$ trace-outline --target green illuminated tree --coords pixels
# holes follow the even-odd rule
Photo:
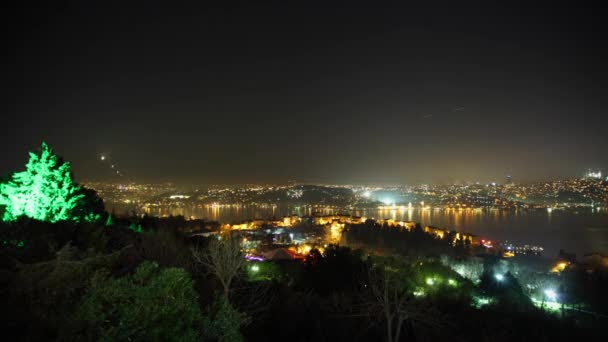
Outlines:
[[[49,222],[55,222],[65,220],[80,221],[81,215],[75,214],[75,210],[85,196],[80,188],[74,183],[70,170],[70,165],[54,154],[51,148],[43,142],[39,153],[30,153],[29,160],[24,171],[14,173],[6,183],[0,183],[0,206],[4,207],[3,221],[13,221],[22,216]],[[83,219],[91,220],[95,219],[96,215],[84,215]]]

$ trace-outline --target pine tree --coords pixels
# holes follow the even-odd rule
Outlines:
[[[81,188],[74,183],[70,170],[70,163],[61,161],[53,152],[44,141],[38,154],[30,152],[30,157],[25,171],[14,173],[9,181],[0,184],[0,206],[4,206],[5,211],[2,217],[3,221],[13,221],[21,216],[25,216],[42,221],[53,222],[65,220],[79,221],[78,215],[74,215],[74,210],[78,203],[84,196],[81,192]]]

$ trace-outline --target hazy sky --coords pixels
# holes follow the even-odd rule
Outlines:
[[[2,122],[5,128],[0,136],[0,175],[22,167],[29,151],[45,140],[72,163],[77,179],[112,179],[109,164],[98,159],[105,152],[128,179],[210,183],[227,182],[281,182],[289,180],[335,183],[401,183],[502,180],[509,173],[517,180],[579,176],[588,166],[608,169],[608,142],[607,125],[608,92],[605,10],[573,7],[577,2],[548,2],[546,6],[492,6],[451,1],[429,3],[429,7],[399,7],[400,2],[368,1],[366,6],[350,1],[328,7],[329,1],[290,1],[230,2],[230,7],[196,8],[187,6],[168,8],[173,2],[148,1],[127,7],[123,4],[59,1],[46,8],[4,8],[4,44]]]

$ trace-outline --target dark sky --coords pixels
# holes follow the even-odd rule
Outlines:
[[[334,183],[402,183],[503,180],[508,173],[519,181],[579,176],[588,167],[608,168],[608,119],[608,76],[604,10],[590,7],[572,7],[580,2],[548,2],[546,6],[465,4],[461,2],[398,2],[369,1],[366,6],[350,1],[341,3],[306,1],[215,2],[215,7],[174,6],[172,1],[120,4],[57,1],[45,8],[3,8],[4,37],[2,122],[5,128],[0,136],[0,175],[23,167],[28,152],[45,140],[72,164],[78,180],[111,179],[109,166],[98,159],[105,152],[129,180],[223,183],[304,181]]]

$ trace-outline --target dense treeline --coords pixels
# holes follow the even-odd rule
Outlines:
[[[419,256],[442,255],[448,255],[456,257],[463,257],[470,256],[483,251],[483,248],[475,248],[466,241],[458,240],[453,244],[455,232],[446,232],[444,238],[439,238],[434,235],[425,233],[419,223],[411,231],[401,227],[390,226],[386,223],[380,224],[373,220],[368,220],[363,224],[358,224],[348,225],[342,235],[342,239],[341,243],[350,246],[368,249],[381,254],[390,254],[397,253],[403,256],[410,256],[415,257]]]
[[[593,322],[576,316],[549,314],[533,306],[515,278],[509,278],[508,286],[497,283],[489,273],[494,265],[486,265],[479,284],[475,284],[432,257],[412,253],[405,257],[381,257],[345,247],[329,246],[322,253],[313,249],[304,261],[289,261],[250,263],[230,258],[230,241],[238,241],[236,237],[188,238],[180,234],[182,219],[145,218],[131,221],[114,220],[113,224],[60,222],[53,224],[24,219],[0,227],[3,243],[0,255],[0,272],[3,332],[15,340],[225,340],[340,340],[399,341],[475,340],[502,341],[601,337]],[[232,281],[226,288],[220,280],[231,274],[219,274],[214,267],[212,249],[225,263],[236,262]],[[491,296],[498,300],[480,308],[471,305],[479,296]],[[194,257],[193,250],[201,256],[202,263]],[[386,242],[397,237],[387,235]],[[133,228],[135,221],[141,232]]]
[[[599,255],[583,260],[577,260],[576,256],[561,251],[556,259],[533,256],[521,256],[507,260],[501,258],[500,254],[488,254],[484,247],[471,245],[465,241],[454,240],[454,233],[448,233],[442,238],[424,232],[419,224],[412,230],[379,224],[369,219],[365,224],[348,225],[342,235],[341,244],[353,248],[362,248],[381,255],[396,255],[409,261],[424,258],[435,260],[442,260],[442,264],[461,271],[469,279],[482,281],[492,277],[496,273],[504,274],[521,283],[523,293],[528,297],[543,298],[543,290],[549,287],[554,288],[560,295],[560,302],[578,309],[603,315],[608,315],[608,294],[605,290],[608,285],[608,266],[605,259]],[[555,264],[556,260],[568,264],[567,268],[558,273],[549,273],[548,270]]]

